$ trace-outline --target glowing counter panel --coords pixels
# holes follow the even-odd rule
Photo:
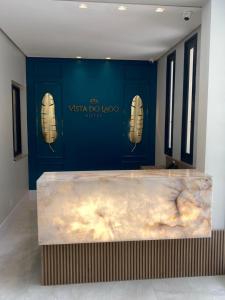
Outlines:
[[[202,237],[209,237],[211,233],[211,212],[212,182],[210,177],[193,170],[139,170],[137,171],[108,171],[74,172],[45,173],[39,178],[37,186],[38,208],[38,232],[40,245],[87,243],[117,241],[150,240]]]

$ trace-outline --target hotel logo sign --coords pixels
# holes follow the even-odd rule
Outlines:
[[[118,113],[120,110],[119,106],[115,105],[106,105],[100,104],[98,99],[94,98],[93,98],[89,100],[89,104],[88,105],[80,104],[74,104],[68,105],[68,108],[70,112],[77,113],[84,113],[85,115],[85,117],[92,118],[101,118],[104,114]]]

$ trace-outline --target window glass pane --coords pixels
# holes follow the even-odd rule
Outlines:
[[[184,67],[183,90],[183,103],[182,126],[181,151],[181,160],[191,165],[193,164],[194,148],[194,134],[195,112],[195,104],[196,82],[197,48],[197,34],[194,34],[190,39],[185,42],[184,53]]]
[[[173,51],[167,58],[166,85],[166,98],[165,119],[165,126],[164,149],[166,155],[172,156],[173,152],[173,125],[174,98],[175,77],[176,61],[176,51]]]
[[[20,101],[20,88],[16,86],[13,85],[12,88],[12,117],[13,125],[12,123],[13,133],[13,147],[14,157],[16,157],[22,153],[22,149],[21,132],[21,120]]]
[[[191,150],[191,137],[192,115],[192,100],[193,82],[193,72],[194,54],[194,48],[191,48],[190,51],[189,68],[189,72],[188,91],[188,103],[187,122],[187,131],[186,152],[188,154],[190,154]]]
[[[18,151],[17,142],[16,143],[17,139],[17,133],[16,126],[17,122],[16,109],[16,91],[17,90],[13,89],[13,95],[12,93],[13,99],[12,98],[13,104],[13,130],[14,146],[14,152],[17,152]]]
[[[171,150],[172,146],[172,131],[173,113],[173,95],[174,79],[174,62],[172,59],[170,67],[171,68],[170,77],[170,97],[169,114],[169,129],[168,142],[168,146]]]

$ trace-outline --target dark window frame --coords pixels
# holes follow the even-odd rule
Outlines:
[[[18,156],[22,154],[22,142],[21,123],[21,109],[20,104],[21,106],[20,99],[20,87],[17,85],[13,83],[12,84],[12,115],[13,135],[13,149],[14,159],[18,157]],[[15,99],[14,97],[15,95]]]
[[[191,165],[193,164],[194,137],[195,121],[195,108],[196,86],[196,82],[197,60],[197,55],[198,47],[197,49],[198,39],[198,34],[195,34],[189,39],[185,42],[184,51],[184,68],[183,91],[183,105],[182,122],[182,126],[181,149],[181,160]],[[189,101],[188,103],[189,93],[188,94],[189,86],[189,75],[190,69],[189,71],[190,59],[190,52],[192,48],[194,48],[193,63],[193,67],[192,90],[192,94],[191,119],[190,142],[190,153],[186,152],[187,145],[188,139],[187,141],[188,119],[188,107]]]
[[[172,156],[173,154],[173,138],[174,118],[174,112],[175,92],[175,85],[176,65],[176,50],[167,56],[167,61],[166,82],[166,98],[165,119],[165,125],[164,146],[164,151],[166,155]],[[173,81],[173,85],[172,106],[172,113],[171,118],[172,116],[171,129],[171,148],[169,144],[170,124],[170,120],[171,108],[170,104],[171,84],[171,64],[172,60],[174,62]]]

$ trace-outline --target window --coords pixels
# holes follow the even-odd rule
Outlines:
[[[165,154],[172,156],[173,148],[173,131],[174,111],[174,105],[175,85],[175,77],[176,57],[176,53],[174,50],[174,52],[170,54],[167,58],[167,65],[166,86],[166,98],[165,129]]]
[[[14,85],[12,85],[12,107],[13,127],[13,142],[14,158],[15,158],[22,153],[21,133],[21,119],[20,100],[20,89],[18,86]]]
[[[190,39],[185,43],[184,58],[184,72],[183,95],[183,104],[182,127],[182,131],[181,154],[181,160],[189,164],[193,164],[193,155],[194,133],[195,104],[196,80],[196,74],[197,52],[197,34]]]

